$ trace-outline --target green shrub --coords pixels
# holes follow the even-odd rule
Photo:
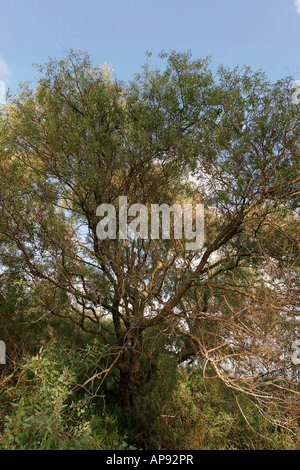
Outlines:
[[[255,404],[245,397],[232,391],[216,378],[204,378],[200,368],[193,371],[182,369],[178,375],[176,385],[170,386],[168,397],[158,390],[166,390],[166,382],[171,380],[172,375],[165,374],[164,379],[156,377],[156,383],[152,385],[151,393],[142,393],[138,403],[139,421],[147,432],[146,438],[149,448],[171,450],[255,450],[266,449],[275,450],[296,448],[296,442],[295,433],[271,424],[266,418],[262,416]],[[276,408],[272,416],[276,418]]]
[[[64,364],[65,359],[60,358],[57,350],[53,347],[49,351],[41,350],[38,355],[27,359],[23,363],[19,374],[17,386],[14,384],[5,391],[6,398],[10,398],[11,411],[4,419],[4,429],[0,439],[0,448],[5,449],[73,449],[88,448],[92,446],[92,438],[89,422],[85,420],[87,403],[85,399],[74,400],[72,389],[76,383],[76,368],[72,369],[72,362],[69,355],[68,360],[69,364]]]
[[[103,413],[99,403],[77,385],[79,376],[84,377],[89,374],[89,370],[94,364],[101,351],[98,345],[87,347],[85,351],[69,350],[63,350],[56,342],[49,347],[41,350],[37,356],[24,358],[18,370],[5,380],[11,385],[2,388],[0,394],[0,413],[1,419],[0,450],[53,450],[86,449],[133,449],[125,440],[127,435],[119,433],[115,416]]]

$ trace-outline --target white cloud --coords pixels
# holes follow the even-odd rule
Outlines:
[[[2,80],[6,82],[9,80],[11,73],[5,61],[0,57],[0,80]]]
[[[0,57],[0,106],[4,104],[5,104],[6,85],[9,80],[11,73],[5,61]]]
[[[5,82],[1,80],[0,81],[0,107],[3,104],[5,104],[6,87]]]
[[[295,3],[296,9],[298,14],[300,14],[300,0],[295,0],[294,5]]]

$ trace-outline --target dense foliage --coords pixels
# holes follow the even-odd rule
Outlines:
[[[113,78],[108,67],[93,67],[87,55],[73,52],[67,57],[40,67],[41,77],[36,86],[22,85],[0,111],[0,261],[1,265],[0,338],[7,343],[8,364],[0,370],[0,449],[117,449],[140,448],[177,449],[296,449],[299,430],[299,367],[291,361],[292,345],[298,335],[299,293],[299,110],[291,101],[291,78],[271,84],[263,73],[246,68],[231,71],[221,66],[215,77],[207,60],[193,60],[188,53],[161,54],[166,63],[163,71],[146,65],[128,85]],[[100,240],[97,235],[97,206],[111,203],[118,213],[118,196],[127,196],[129,204],[203,204],[205,208],[205,238],[202,250],[186,251],[185,240],[140,238]]]

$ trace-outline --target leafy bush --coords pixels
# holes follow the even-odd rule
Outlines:
[[[169,396],[158,392],[159,388],[165,391],[168,374],[162,381],[157,380],[156,384],[152,386],[152,393],[147,395],[143,393],[138,401],[140,420],[147,431],[147,438],[149,447],[157,449],[180,450],[252,450],[266,449],[275,450],[296,448],[296,441],[294,433],[275,426],[262,416],[255,404],[233,392],[217,379],[203,378],[202,370],[199,368],[192,371],[185,369],[180,371],[176,385],[169,388]],[[153,419],[149,413],[150,408]]]
[[[99,413],[96,402],[91,399],[87,393],[83,394],[76,386],[78,382],[78,376],[88,369],[90,364],[95,361],[95,354],[99,353],[99,348],[90,347],[81,353],[75,350],[62,351],[57,344],[53,343],[49,348],[41,350],[37,356],[24,358],[18,371],[5,379],[9,380],[10,386],[3,387],[0,393],[0,410],[2,418],[0,440],[0,449],[7,450],[49,450],[94,449],[125,449],[130,447],[125,441],[125,436],[118,433],[115,417]]]

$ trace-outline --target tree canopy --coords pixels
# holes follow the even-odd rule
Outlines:
[[[145,65],[129,84],[114,79],[109,67],[93,66],[87,54],[71,52],[68,56],[40,67],[41,76],[35,88],[26,84],[2,106],[0,122],[0,256],[3,278],[13,269],[26,279],[26,291],[34,294],[34,306],[26,306],[26,319],[33,322],[50,315],[72,322],[90,336],[99,337],[99,362],[92,377],[87,378],[85,385],[96,377],[103,382],[115,370],[122,404],[125,409],[136,407],[141,391],[157,373],[188,365],[197,366],[204,377],[217,377],[234,392],[246,394],[263,412],[273,403],[295,419],[299,417],[297,384],[299,369],[291,360],[291,345],[297,337],[297,317],[299,313],[299,108],[292,103],[290,77],[271,84],[263,73],[246,68],[230,70],[222,66],[213,74],[208,60],[194,60],[189,53],[160,54],[165,64],[162,70]],[[187,251],[183,240],[128,239],[98,240],[96,208],[103,203],[118,206],[118,196],[128,196],[128,204],[205,204],[205,241],[202,250]]]

